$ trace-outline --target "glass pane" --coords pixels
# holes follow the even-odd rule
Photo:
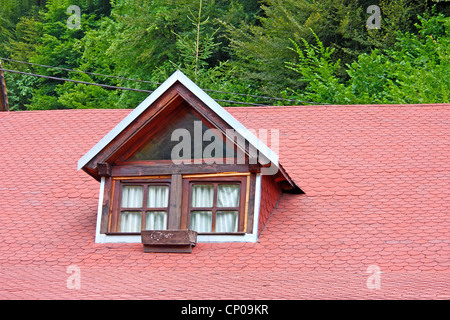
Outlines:
[[[216,221],[215,232],[237,232],[238,230],[238,212],[236,211],[217,211],[216,214]]]
[[[146,212],[146,220],[145,229],[148,230],[166,230],[167,228],[167,213],[163,211],[155,211],[153,212]]]
[[[142,219],[141,212],[134,212],[126,211],[121,213],[120,226],[120,232],[141,232],[141,223]]]
[[[212,212],[210,211],[192,211],[191,214],[190,225],[190,229],[199,232],[211,232],[212,230]]]
[[[239,205],[240,193],[240,185],[228,185],[222,184],[218,186],[218,192],[217,207],[238,207]]]
[[[167,186],[148,186],[148,196],[147,207],[150,208],[159,208],[168,207],[169,191],[169,187]]]
[[[164,119],[157,119],[154,121],[161,121],[162,125],[149,134],[148,140],[133,154],[126,161],[155,160],[172,160],[172,150],[181,142],[178,140],[172,140],[172,133],[177,129],[185,129],[187,134],[191,138],[185,151],[181,155],[177,155],[180,159],[185,160],[201,158],[206,147],[211,144],[211,140],[203,141],[204,134],[209,128],[192,110],[192,108],[186,106],[174,111],[171,116]],[[222,137],[215,134],[212,135],[220,141],[221,149],[218,155],[213,154],[214,158],[222,158],[227,155],[233,155],[234,159],[236,156],[233,148],[225,143],[222,143]],[[199,126],[197,128],[201,130],[200,134],[195,133],[197,122]],[[199,153],[195,151],[196,146],[201,152]],[[198,136],[198,140],[194,138]]]
[[[123,186],[122,191],[122,208],[141,208],[143,205],[143,187],[141,186]]]
[[[192,197],[191,206],[194,207],[212,207],[213,205],[214,191],[214,186],[212,185],[193,185],[192,190]]]

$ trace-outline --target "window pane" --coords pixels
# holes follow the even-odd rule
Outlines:
[[[212,207],[213,205],[214,189],[213,185],[194,185],[192,188],[192,197],[191,206],[194,207]]]
[[[148,186],[148,196],[147,207],[150,208],[159,208],[168,207],[169,191],[169,187],[167,186],[150,186],[152,185]]]
[[[190,225],[190,229],[199,232],[211,232],[212,230],[212,212],[210,211],[192,211],[191,214]]]
[[[217,211],[216,214],[216,223],[215,232],[237,232],[238,230],[238,212],[236,211]]]
[[[143,207],[143,187],[141,186],[123,186],[122,191],[122,208],[139,208]]]
[[[134,212],[126,211],[121,213],[120,226],[120,232],[141,232],[141,223],[142,219],[141,212]]]
[[[218,187],[218,192],[217,207],[238,207],[239,205],[240,193],[240,185],[230,185],[220,184]]]
[[[205,148],[211,144],[211,140],[207,139],[198,141],[195,139],[190,140],[185,148],[180,154],[176,154],[176,159],[172,159],[172,153],[175,147],[179,144],[179,139],[172,140],[172,134],[177,129],[184,129],[189,133],[188,137],[194,137],[196,123],[201,124],[201,137],[204,137],[206,132],[213,133],[212,131],[208,131],[209,127],[194,113],[192,107],[183,107],[174,111],[170,117],[162,119],[164,122],[164,127],[149,134],[148,141],[126,160],[128,161],[149,160],[189,160],[201,157]],[[214,158],[221,158],[230,155],[234,158],[237,156],[234,151],[234,149],[231,145],[221,142],[222,136],[217,134],[213,134],[214,138],[220,140],[221,150],[216,149],[220,154],[213,153]],[[196,147],[201,151],[198,155],[196,151]]]
[[[154,212],[146,212],[146,224],[145,229],[148,230],[166,230],[167,228],[167,213],[163,211],[156,211]]]

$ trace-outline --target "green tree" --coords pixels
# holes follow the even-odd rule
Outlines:
[[[46,6],[39,13],[39,20],[35,21],[38,31],[42,34],[37,45],[35,45],[35,53],[30,56],[29,61],[33,63],[46,65],[69,69],[76,69],[83,54],[80,44],[86,33],[97,26],[97,15],[89,10],[95,5],[92,1],[53,0],[47,2]],[[61,83],[60,81],[48,79],[40,79],[33,91],[33,95],[27,107],[29,109],[45,109],[72,108],[75,106],[64,103],[67,99],[58,100],[62,92],[65,92],[64,88],[71,88],[71,85]],[[68,21],[69,15],[67,10],[70,5],[78,5],[81,10],[80,28],[68,28]],[[55,69],[40,67],[34,67],[35,72],[45,75],[67,78],[71,76],[70,72],[60,69]]]
[[[336,49],[331,47],[325,47],[316,34],[311,29],[316,41],[316,45],[311,44],[302,38],[303,47],[300,47],[295,41],[291,40],[294,48],[288,48],[298,54],[298,62],[286,62],[287,68],[301,75],[299,82],[303,83],[302,94],[298,97],[303,100],[324,103],[347,103],[345,93],[345,86],[341,81],[337,75],[340,68],[340,60],[333,61],[332,55]]]
[[[233,51],[233,64],[236,68],[236,74],[246,81],[256,82],[262,91],[266,94],[276,96],[288,86],[293,89],[300,89],[302,85],[295,80],[295,75],[293,71],[284,67],[286,61],[291,61],[296,57],[295,52],[287,49],[291,44],[290,39],[299,44],[303,38],[312,42],[314,38],[309,29],[312,29],[326,47],[338,43],[339,47],[356,48],[361,44],[356,40],[365,30],[365,22],[362,8],[358,6],[357,0],[346,1],[342,0],[311,1],[307,0],[266,0],[261,7],[263,11],[256,24],[243,24],[237,27],[224,23],[229,34],[230,44]],[[335,52],[336,56],[344,54]]]
[[[332,56],[334,48],[325,47],[320,40],[316,38],[317,45],[312,45],[303,39],[303,47],[294,43],[293,51],[298,55],[297,61],[287,63],[287,67],[300,75],[297,80],[304,85],[302,89],[297,91],[293,90],[298,98],[321,103],[346,104],[407,103],[448,103],[450,88],[450,59],[447,53],[450,48],[450,18],[441,14],[427,15],[419,17],[419,21],[416,25],[416,33],[404,32],[397,32],[397,39],[392,49],[375,49],[368,53],[363,53],[359,55],[357,60],[350,64],[346,64],[347,80],[342,80],[338,74],[338,61],[334,62]]]
[[[291,46],[290,39],[299,44],[304,39],[313,44],[315,40],[310,28],[316,34],[325,47],[336,48],[331,58],[335,62],[340,61],[340,68],[336,71],[338,77],[344,80],[348,77],[345,66],[357,59],[358,55],[371,52],[374,48],[387,49],[393,47],[398,31],[412,31],[417,20],[417,14],[422,14],[428,10],[430,5],[427,1],[419,2],[411,0],[392,1],[346,0],[325,0],[321,1],[301,0],[267,0],[262,2],[262,13],[255,24],[244,24],[237,26],[224,23],[229,34],[230,44],[233,53],[232,63],[236,68],[236,75],[248,81],[255,82],[264,93],[271,95],[277,95],[287,87],[299,91],[303,86],[301,82],[296,81],[292,70],[284,68],[285,61],[293,61],[296,56],[295,51],[286,49]],[[379,5],[381,10],[381,29],[375,30],[368,30],[365,25],[369,15],[366,11],[368,6],[373,4]]]

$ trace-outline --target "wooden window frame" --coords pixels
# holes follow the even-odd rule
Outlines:
[[[204,177],[201,176],[197,177],[187,175],[189,176],[183,177],[183,208],[181,225],[181,229],[190,229],[190,220],[192,211],[212,211],[212,230],[215,230],[216,218],[216,211],[238,211],[238,228],[237,232],[199,232],[198,235],[242,235],[246,233],[247,225],[249,190],[249,175],[230,176],[212,175]],[[239,207],[217,207],[217,192],[219,184],[240,184],[240,196]],[[212,184],[214,187],[214,193],[213,206],[208,208],[191,206],[192,192],[192,186],[196,184]]]
[[[253,232],[253,218],[256,176],[254,172],[241,172],[203,173],[188,173],[180,174],[175,172],[163,175],[117,176],[111,176],[106,179],[105,186],[100,233],[113,236],[140,235],[142,232],[120,232],[120,211],[141,211],[144,217],[146,211],[166,211],[168,215],[167,218],[167,230],[185,230],[189,228],[190,216],[187,209],[191,198],[190,182],[229,184],[236,182],[241,184],[238,220],[238,232],[220,232],[198,233],[202,235],[242,235]],[[121,209],[122,187],[126,185],[167,185],[169,188],[169,203],[167,208],[146,208],[146,201],[143,208],[125,208]],[[226,211],[227,208],[215,208],[219,211]],[[145,216],[140,225],[145,226]],[[147,198],[146,190],[143,191]]]
[[[168,178],[164,179],[139,179],[117,179],[115,184],[117,191],[111,193],[113,197],[112,202],[112,208],[109,220],[109,232],[106,234],[129,235],[140,235],[142,232],[120,232],[120,221],[121,213],[126,211],[131,212],[141,212],[141,231],[143,226],[145,226],[146,212],[155,211],[165,211],[167,214],[167,222],[166,229],[168,229],[171,199],[171,179]],[[143,206],[138,208],[122,208],[121,204],[122,202],[122,191],[124,186],[143,186]],[[169,188],[168,207],[154,208],[147,208],[148,190],[148,186],[153,186],[166,186]]]

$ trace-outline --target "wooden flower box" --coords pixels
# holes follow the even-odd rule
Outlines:
[[[143,244],[143,248],[144,252],[169,252],[192,253],[192,247],[196,245],[197,237],[197,232],[192,230],[143,230],[141,233],[141,239]]]

